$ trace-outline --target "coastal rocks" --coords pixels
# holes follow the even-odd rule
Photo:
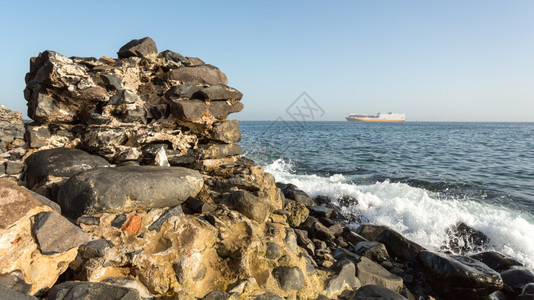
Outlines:
[[[331,298],[340,294],[346,290],[355,290],[361,287],[359,279],[355,276],[356,272],[355,264],[350,261],[346,260],[340,260],[333,265],[330,269],[332,273],[329,277],[325,286],[325,293]]]
[[[514,266],[523,266],[520,262],[512,258],[498,252],[491,251],[487,251],[472,255],[470,257],[480,261],[488,266],[497,272],[501,272],[509,269]]]
[[[487,296],[493,292],[499,290],[503,287],[503,280],[499,274],[484,264],[478,261],[465,256],[448,256],[445,254],[422,250],[418,257],[420,262],[425,270],[425,274],[429,277],[430,282],[433,286],[444,298],[453,299],[459,295],[474,298]]]
[[[186,58],[178,53],[167,50],[158,54],[156,45],[152,39],[146,38],[132,41],[120,48],[118,60],[105,57],[99,58],[67,57],[52,51],[45,51],[31,59],[30,70],[26,77],[25,97],[28,102],[28,114],[36,123],[31,126],[28,138],[32,148],[51,147],[75,147],[84,149],[102,156],[112,163],[141,160],[146,164],[162,165],[161,161],[156,161],[150,146],[157,144],[164,145],[164,153],[171,165],[191,164],[196,159],[210,159],[215,158],[196,151],[199,137],[207,147],[218,144],[231,144],[240,140],[239,127],[236,122],[226,120],[229,114],[240,111],[244,106],[240,101],[242,94],[234,88],[228,87],[226,75],[217,68],[194,58]],[[234,156],[242,153],[234,149],[223,156]]]
[[[80,298],[78,297],[83,297],[86,299],[97,299],[124,300],[141,300],[141,299],[137,290],[104,283],[90,282],[64,282],[53,287],[48,294],[47,300],[75,300]]]
[[[404,237],[400,234],[395,231],[390,229],[386,229],[381,232],[378,237],[376,241],[383,243],[386,247],[389,254],[395,257],[401,258],[408,261],[415,261],[418,255],[424,248],[412,241]]]
[[[303,288],[305,284],[303,272],[299,268],[295,267],[277,267],[271,272],[276,279],[283,290],[299,290]]]
[[[403,287],[403,282],[402,278],[398,276],[391,273],[378,264],[365,257],[361,257],[359,262],[356,265],[357,272],[357,276],[363,286],[368,285],[377,285],[382,286],[388,289],[396,292],[400,292]]]
[[[0,180],[0,225],[0,274],[10,274],[17,281],[23,292],[34,295],[50,288],[61,274],[68,268],[68,264],[75,259],[77,252],[77,247],[85,238],[74,242],[66,241],[69,245],[61,246],[49,242],[58,237],[56,230],[61,230],[68,228],[65,232],[69,232],[74,225],[65,223],[64,218],[52,212],[50,207],[43,204],[33,197],[28,190],[18,187],[15,183],[5,180]],[[58,228],[54,226],[52,231],[45,234],[39,229],[39,225],[30,220],[49,214],[54,214],[54,224],[64,224]],[[36,241],[33,236],[37,231],[45,235],[38,234],[43,238]],[[37,223],[42,224],[41,229],[52,224],[46,221]],[[41,249],[39,244],[46,245],[45,250]],[[52,246],[52,251],[48,252],[48,245]]]
[[[534,283],[534,273],[530,270],[526,268],[522,267],[513,267],[513,268],[500,273],[504,284],[503,292],[508,295],[512,296],[516,296],[522,293],[523,288],[530,283]]]
[[[447,229],[447,234],[449,238],[447,247],[456,253],[465,253],[469,251],[478,250],[482,249],[483,246],[489,242],[489,238],[483,233],[461,222]]]
[[[52,255],[65,252],[71,249],[79,246],[90,241],[90,237],[78,227],[69,222],[69,221],[56,212],[52,211],[53,212],[42,212],[33,216],[33,233],[41,251],[44,255]]]
[[[81,172],[67,180],[60,190],[58,196],[58,201],[65,215],[75,219],[83,214],[93,214],[101,212],[126,212],[134,210],[174,206],[182,203],[189,197],[195,197],[200,191],[203,185],[203,178],[201,174],[194,170],[178,167],[134,166],[112,168],[98,168]]]
[[[146,37],[141,39],[135,39],[129,42],[120,48],[117,54],[120,59],[134,56],[143,58],[147,58],[152,55],[157,55],[158,51],[155,43],[150,37]]]
[[[26,183],[29,189],[41,187],[53,179],[53,181],[69,178],[82,171],[99,167],[106,167],[110,164],[103,158],[78,149],[62,148],[55,148],[46,150],[39,151],[32,154],[26,159]]]
[[[351,299],[358,300],[380,299],[397,300],[406,300],[406,298],[401,295],[381,286],[373,285],[366,285],[357,291]]]
[[[10,177],[14,179],[18,179],[23,171],[24,164],[20,161],[25,151],[24,147],[26,143],[24,139],[25,128],[22,120],[22,116],[20,112],[14,112],[8,109],[4,106],[0,104],[0,177]]]

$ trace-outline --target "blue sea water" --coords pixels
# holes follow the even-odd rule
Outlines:
[[[295,184],[312,196],[325,195],[335,200],[343,196],[350,196],[357,199],[357,203],[343,209],[345,214],[357,216],[364,222],[387,225],[428,248],[437,250],[448,242],[447,228],[457,223],[462,222],[486,234],[490,239],[487,249],[499,251],[517,258],[530,267],[534,267],[534,123],[432,123],[422,122],[386,123],[326,122],[242,121],[241,125],[242,137],[240,144],[245,152],[245,156],[254,160],[275,176],[277,181]]]

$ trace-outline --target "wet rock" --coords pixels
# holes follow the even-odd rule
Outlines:
[[[356,265],[357,272],[357,276],[363,286],[368,285],[377,285],[382,286],[396,292],[400,292],[403,287],[403,282],[402,278],[389,272],[380,265],[365,257],[361,257],[359,262]]]
[[[503,287],[503,281],[499,274],[481,262],[465,256],[448,256],[445,254],[422,250],[419,254],[418,258],[424,269],[425,273],[434,289],[444,298],[453,299],[458,295],[462,295],[473,298],[487,296],[493,292],[499,290]]]
[[[501,272],[500,275],[504,284],[504,288],[501,290],[506,294],[513,297],[518,295],[522,293],[523,288],[529,283],[534,283],[534,273],[530,270],[524,267],[512,267],[514,268]]]
[[[78,227],[71,223],[57,212],[52,211],[50,212],[42,212],[33,216],[33,232],[42,253],[46,255],[51,255],[65,252],[71,249],[79,246],[89,241],[90,237],[82,230]]]
[[[158,51],[155,43],[150,37],[146,37],[141,39],[135,39],[129,42],[120,48],[117,54],[119,58],[126,58],[134,56],[138,57],[145,58],[158,54]]]
[[[448,247],[454,252],[459,253],[463,253],[474,250],[479,249],[483,246],[489,242],[489,238],[483,233],[469,226],[461,222],[450,228],[446,230],[449,240]]]
[[[138,290],[97,282],[76,282],[70,281],[58,284],[51,289],[48,294],[47,300],[77,300],[82,296],[86,299],[98,299],[121,300],[141,300]]]
[[[78,149],[64,148],[55,148],[36,152],[35,152],[26,159],[27,168],[26,175],[27,186],[31,188],[38,184],[41,184],[49,180],[50,177],[71,177],[82,171],[100,167],[106,167],[110,164],[103,158]]]
[[[367,240],[372,241],[378,241],[379,236],[384,230],[389,229],[387,226],[368,224],[361,224],[355,231],[355,233],[363,237]]]
[[[308,206],[308,210],[309,210],[311,215],[317,218],[321,218],[322,217],[326,218],[330,218],[334,210],[331,208],[330,208],[323,206]]]
[[[258,222],[263,223],[274,209],[267,203],[261,199],[248,192],[244,191],[236,191],[230,195],[226,202],[230,208],[241,213],[247,217]]]
[[[169,79],[178,81],[182,82],[186,82],[194,84],[207,84],[211,85],[222,84],[226,85],[228,82],[226,75],[217,68],[211,65],[199,65],[201,66],[182,67],[175,69],[171,70],[169,74]]]
[[[375,285],[365,285],[358,290],[351,299],[358,300],[382,299],[395,300],[407,300],[406,298],[399,294],[391,290],[381,286]]]
[[[361,283],[355,275],[356,271],[355,265],[351,261],[345,260],[340,260],[335,263],[330,269],[331,274],[327,280],[324,291],[329,297],[332,297],[341,294],[345,290],[355,290],[361,287]]]
[[[380,263],[385,260],[389,259],[389,255],[384,244],[378,242],[370,241],[364,241],[358,242],[355,246],[355,253],[359,255],[364,256],[378,263]]]
[[[405,260],[412,261],[416,261],[418,255],[420,251],[424,250],[424,248],[414,242],[407,239],[403,236],[395,231],[391,229],[387,229],[382,231],[378,237],[376,241],[383,243],[386,247],[388,252],[391,256],[401,258]]]
[[[304,275],[300,269],[296,267],[278,267],[273,270],[273,275],[276,279],[282,289],[286,291],[291,290],[298,290],[302,289],[305,285]]]
[[[510,257],[498,252],[491,251],[487,251],[472,255],[470,257],[480,261],[488,266],[497,272],[501,272],[509,269],[513,266],[523,266],[520,262]]]

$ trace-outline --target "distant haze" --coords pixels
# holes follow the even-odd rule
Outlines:
[[[169,49],[187,56],[196,56],[218,67],[228,75],[229,85],[243,91],[245,109],[234,117],[243,120],[292,120],[286,109],[305,91],[324,112],[320,117],[314,114],[315,121],[344,120],[348,113],[403,112],[408,121],[509,121],[534,122],[534,1],[526,0],[508,1],[484,0],[462,1],[389,1],[262,1],[234,1],[230,3],[219,1],[159,1],[154,3],[143,1],[94,1],[86,2],[42,1],[38,2],[2,1],[0,5],[0,26],[3,30],[0,54],[1,74],[0,104],[26,114],[26,102],[23,97],[24,75],[29,69],[29,58],[48,48],[68,56],[116,57],[117,50],[131,39],[149,36],[155,40],[160,51]]]

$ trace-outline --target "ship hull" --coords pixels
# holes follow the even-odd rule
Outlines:
[[[403,122],[406,120],[398,119],[374,119],[356,118],[347,118],[346,117],[347,121],[361,122]]]

